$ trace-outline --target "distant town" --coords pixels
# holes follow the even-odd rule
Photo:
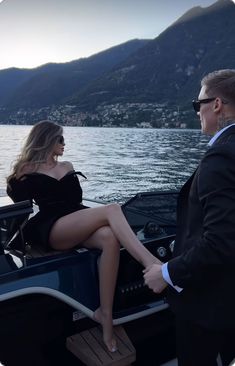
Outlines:
[[[180,107],[170,108],[166,104],[150,103],[118,103],[108,105],[98,106],[94,112],[82,111],[77,110],[77,107],[72,105],[65,105],[45,107],[36,109],[20,109],[15,112],[12,111],[9,117],[5,120],[4,124],[32,124],[40,120],[47,119],[52,120],[67,126],[88,126],[111,127],[127,127],[150,128],[198,128],[198,121],[192,112],[192,110],[180,110]],[[4,108],[1,108],[0,112],[4,114]]]

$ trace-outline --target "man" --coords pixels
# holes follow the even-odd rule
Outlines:
[[[166,265],[155,264],[148,268],[144,272],[145,283],[155,292],[160,293],[168,284],[169,292],[168,301],[176,316],[176,334],[178,362],[179,366],[214,366],[219,353],[223,361],[223,365],[228,365],[235,356],[235,70],[221,70],[210,73],[201,80],[201,88],[198,100],[193,102],[193,107],[200,118],[202,132],[213,136],[209,143],[209,148],[195,172],[182,188],[179,197],[177,211],[177,219],[178,223],[173,257]]]

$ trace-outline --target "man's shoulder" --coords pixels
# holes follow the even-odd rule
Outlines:
[[[228,127],[225,131],[223,131],[219,137],[212,146],[222,145],[226,144],[230,142],[235,142],[235,126],[233,123],[232,125]]]
[[[230,128],[223,132],[219,138],[214,142],[212,146],[210,146],[205,155],[205,157],[214,155],[235,156],[235,126],[231,126]]]

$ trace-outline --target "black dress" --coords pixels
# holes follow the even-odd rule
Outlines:
[[[79,174],[85,177],[82,173],[73,171],[69,172],[59,180],[46,174],[40,173],[37,172],[23,175],[20,179],[12,178],[9,183],[7,189],[7,193],[13,200],[15,202],[26,200],[34,201],[39,207],[39,211],[36,215],[29,219],[24,229],[24,236],[27,243],[31,245],[43,246],[46,249],[50,249],[48,238],[53,224],[61,217],[76,211],[87,208],[87,207],[81,204],[82,200],[82,191],[77,174]]]

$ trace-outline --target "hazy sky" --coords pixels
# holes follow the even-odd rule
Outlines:
[[[31,68],[49,62],[65,62],[91,55],[134,38],[155,38],[185,12],[195,6],[208,7],[216,0],[4,0],[0,1],[0,69],[8,68],[13,66]]]

